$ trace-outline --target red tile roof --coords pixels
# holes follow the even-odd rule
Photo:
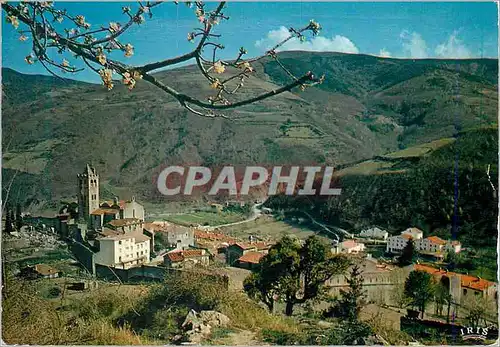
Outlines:
[[[247,249],[257,248],[254,244],[250,244],[239,242],[237,242],[232,245],[236,246],[243,250],[249,250]]]
[[[432,236],[425,238],[428,240],[432,243],[440,245],[445,245],[446,243],[446,241],[436,236]]]
[[[179,252],[172,252],[170,253],[169,253],[165,256],[172,262],[179,262],[184,260],[184,256]]]
[[[448,272],[445,270],[439,269],[429,266],[420,264],[416,264],[414,268],[415,270],[422,271],[429,273],[435,276],[440,276],[445,275],[450,276],[455,275],[459,275],[461,279],[461,286],[464,287],[482,291],[487,289],[496,283],[475,276],[460,274],[453,272]]]
[[[478,277],[467,275],[461,275],[461,281],[462,287],[465,287],[473,289],[482,291],[485,290],[491,286],[495,284],[495,283]]]
[[[90,214],[93,215],[100,215],[109,214],[116,215],[119,211],[120,210],[109,208],[100,208],[95,210]]]
[[[258,264],[260,261],[265,255],[265,254],[258,252],[254,252],[252,251],[245,254],[238,259],[239,262],[246,263]]]
[[[171,262],[177,262],[182,261],[186,259],[199,257],[206,256],[204,250],[194,249],[191,249],[187,250],[182,250],[170,252],[165,255],[168,257]]]
[[[232,241],[233,239],[228,236],[223,234],[217,233],[206,232],[198,230],[194,230],[194,235],[196,239],[204,239],[220,241]]]

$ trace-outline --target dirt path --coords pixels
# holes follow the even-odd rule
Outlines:
[[[231,333],[222,341],[224,345],[241,346],[262,346],[267,345],[256,338],[256,333],[251,331],[245,330],[240,330]]]

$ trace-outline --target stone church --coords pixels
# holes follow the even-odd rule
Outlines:
[[[134,197],[130,200],[119,200],[116,198],[112,201],[101,201],[99,193],[99,176],[95,169],[87,164],[83,173],[77,175],[78,181],[78,210],[79,218],[86,221],[89,230],[101,231],[105,225],[115,224],[126,225],[136,225],[138,229],[143,225],[145,216],[144,207],[136,201]],[[115,220],[120,222],[110,223]]]

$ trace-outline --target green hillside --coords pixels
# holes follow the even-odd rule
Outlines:
[[[378,225],[396,233],[411,226],[419,227],[428,234],[439,234],[446,238],[457,238],[471,245],[496,246],[497,232],[498,198],[488,179],[487,170],[490,164],[490,175],[496,191],[498,172],[498,128],[484,128],[459,133],[454,141],[450,141],[429,153],[403,158],[398,155],[388,155],[385,167],[366,172],[346,171],[339,177],[339,184],[342,189],[342,196],[330,198],[327,204],[324,200],[286,198],[278,197],[269,201],[269,206],[276,208],[283,208],[288,206],[311,207],[317,215],[330,223],[348,228],[360,229],[367,226]],[[373,166],[373,161],[357,164],[359,166],[369,167],[368,162]]]

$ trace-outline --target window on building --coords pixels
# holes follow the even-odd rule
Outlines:
[[[119,262],[123,261],[122,260],[122,257],[120,255],[119,257]]]
[[[122,243],[121,239],[119,242],[119,245],[123,244]]]
[[[463,289],[463,295],[466,295],[467,293],[467,289]]]

